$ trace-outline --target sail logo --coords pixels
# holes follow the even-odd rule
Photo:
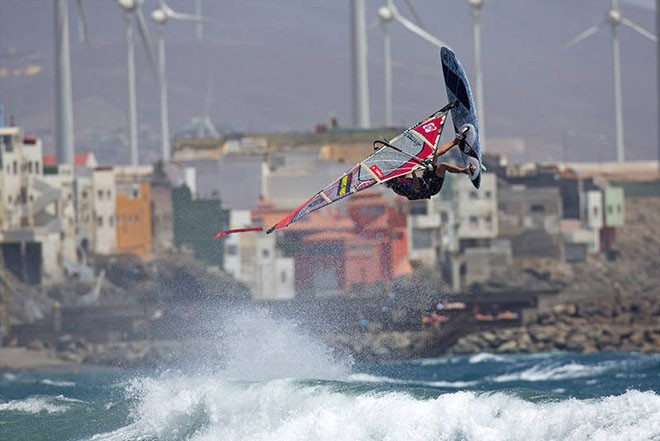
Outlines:
[[[376,165],[375,164],[371,166],[370,169],[379,179],[382,179],[384,175],[384,174],[380,168]]]
[[[341,178],[338,189],[337,196],[341,196],[345,195],[350,187],[351,179],[351,175],[347,174]]]
[[[423,126],[422,127],[425,133],[429,133],[438,129],[434,122],[431,122]]]

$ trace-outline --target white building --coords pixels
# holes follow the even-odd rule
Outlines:
[[[295,298],[295,280],[294,259],[281,257],[276,247],[275,236],[255,233],[229,235],[225,238],[224,249],[224,270],[238,280],[246,284],[250,289],[255,300],[280,300]],[[230,215],[230,228],[241,228],[250,226],[252,221],[250,211],[246,210],[231,210]]]
[[[90,239],[91,249],[94,253],[101,254],[110,254],[115,252],[117,247],[116,208],[116,187],[115,174],[112,168],[98,168],[93,171],[88,197],[91,199],[92,207],[89,219],[85,219],[90,229]]]
[[[44,174],[42,142],[33,135],[24,136],[20,127],[1,127],[0,132],[0,242],[5,263],[19,278],[30,283],[41,283],[43,275],[57,281],[62,275],[61,262],[66,259],[76,260],[75,231],[75,212],[73,208],[73,198],[71,173],[56,176]]]

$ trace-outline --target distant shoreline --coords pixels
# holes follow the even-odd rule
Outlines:
[[[49,370],[67,371],[72,370],[76,371],[101,367],[83,363],[74,363],[65,361],[58,358],[55,351],[47,349],[40,349],[34,350],[23,347],[0,347],[0,371],[32,370],[30,371]]]

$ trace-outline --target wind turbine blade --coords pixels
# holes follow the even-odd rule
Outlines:
[[[135,11],[137,18],[138,27],[143,45],[147,54],[148,61],[153,74],[158,78],[158,70],[156,65],[155,58],[153,52],[153,48],[150,37],[148,31],[145,18],[141,8],[138,7]]]
[[[199,23],[204,22],[208,23],[212,21],[211,20],[206,18],[191,14],[179,13],[180,12],[171,11],[171,9],[169,13],[168,11],[168,16],[174,19],[188,21],[193,21]]]
[[[622,18],[621,23],[626,26],[632,29],[641,35],[650,40],[654,42],[657,42],[657,36],[641,27],[633,22],[625,18]]]
[[[565,49],[572,47],[576,45],[582,41],[596,33],[600,29],[603,24],[593,26],[589,28],[583,32],[579,34],[562,47]]]
[[[89,46],[89,37],[88,28],[85,9],[84,5],[83,0],[78,0],[76,1],[79,17],[79,28],[82,42],[87,46]]]
[[[419,27],[425,30],[425,27],[422,21],[420,16],[417,11],[412,1],[413,0],[405,0],[405,2],[408,8],[415,19],[416,22]]]
[[[432,35],[412,22],[401,15],[393,8],[392,10],[394,19],[396,20],[409,30],[422,38],[426,40],[430,43],[438,47],[448,46],[447,44]]]

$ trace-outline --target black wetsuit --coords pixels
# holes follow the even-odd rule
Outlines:
[[[427,199],[432,197],[440,191],[444,182],[444,178],[436,176],[435,171],[426,169],[419,181],[419,189],[415,190],[413,186],[413,179],[409,178],[398,178],[387,182],[387,186],[393,190],[394,192],[411,200]]]

